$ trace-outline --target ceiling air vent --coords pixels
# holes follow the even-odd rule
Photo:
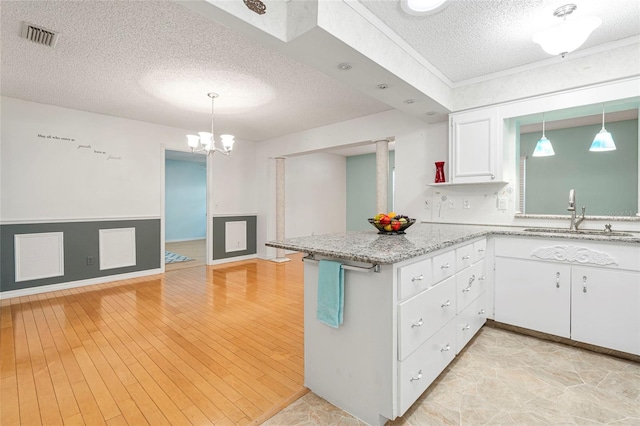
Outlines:
[[[23,22],[21,33],[22,37],[39,44],[53,48],[54,48],[57,42],[58,38],[58,33],[26,22]]]

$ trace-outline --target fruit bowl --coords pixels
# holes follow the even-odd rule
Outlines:
[[[392,235],[405,234],[405,230],[416,222],[416,219],[409,219],[405,222],[400,222],[400,227],[394,231],[393,227],[390,231],[385,229],[386,224],[380,223],[380,221],[373,218],[369,218],[368,221],[379,231],[378,234],[387,234]],[[393,226],[391,223],[389,225]]]

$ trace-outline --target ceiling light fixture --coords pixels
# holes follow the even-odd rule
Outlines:
[[[214,101],[219,95],[213,92],[207,94],[212,100],[211,127],[211,132],[199,132],[198,135],[187,135],[187,141],[192,153],[199,152],[203,152],[207,155],[211,154],[216,151],[228,156],[231,152],[235,141],[233,135],[225,134],[221,135],[220,137],[223,148],[221,149],[215,147],[214,125],[215,114],[214,116]]]
[[[413,99],[407,99],[403,101],[403,102],[407,104],[411,104],[415,103],[415,100]]]
[[[251,10],[256,13],[261,15],[265,13],[266,11],[266,6],[262,1],[258,0],[244,0],[244,4]]]
[[[603,103],[602,124],[602,128],[599,133],[595,137],[590,147],[589,151],[596,152],[600,152],[611,151],[616,150],[616,146],[612,137],[611,133],[605,129],[605,112],[604,105]]]
[[[337,67],[339,70],[346,71],[352,69],[352,65],[348,63],[341,63],[337,65]]]
[[[421,15],[432,14],[437,12],[441,10],[446,4],[447,0],[401,0],[401,7],[403,10],[405,12],[412,15]]]
[[[561,22],[538,32],[533,36],[532,41],[540,45],[545,52],[554,55],[560,55],[564,58],[568,52],[569,53],[579,48],[587,39],[592,32],[602,24],[601,19],[596,17],[576,17],[569,19],[566,18],[578,8],[575,4],[567,4],[556,9],[553,14],[556,17],[562,18]]]
[[[532,155],[534,157],[538,157],[551,156],[555,155],[552,145],[549,139],[546,138],[545,133],[545,129],[544,112],[542,116],[543,122],[542,137],[538,141],[535,147],[534,151]]]
[[[431,116],[433,116],[437,114],[435,111],[430,111],[426,113],[426,115]]]

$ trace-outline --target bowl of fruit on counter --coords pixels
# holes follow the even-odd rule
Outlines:
[[[378,234],[405,234],[405,230],[409,227],[414,224],[416,220],[404,215],[397,215],[394,211],[387,214],[381,213],[367,220],[378,230]]]

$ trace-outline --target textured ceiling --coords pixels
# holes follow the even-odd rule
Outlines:
[[[1,1],[1,89],[4,96],[194,130],[207,130],[210,126],[211,101],[206,94],[213,91],[221,95],[216,101],[216,133],[230,133],[241,139],[258,141],[315,127],[388,110],[390,107],[276,51],[262,46],[250,39],[213,22],[174,2],[142,1]],[[62,33],[54,50],[18,37],[22,20]]]
[[[401,11],[400,2],[395,0],[359,0],[364,6],[422,56],[454,83],[545,60],[552,57],[530,40],[535,32],[559,22],[559,18],[553,17],[553,11],[564,4],[575,3],[578,7],[572,16],[596,16],[602,19],[602,25],[592,33],[580,50],[640,35],[640,0],[450,0],[448,5],[437,14],[422,16],[411,16]]]

